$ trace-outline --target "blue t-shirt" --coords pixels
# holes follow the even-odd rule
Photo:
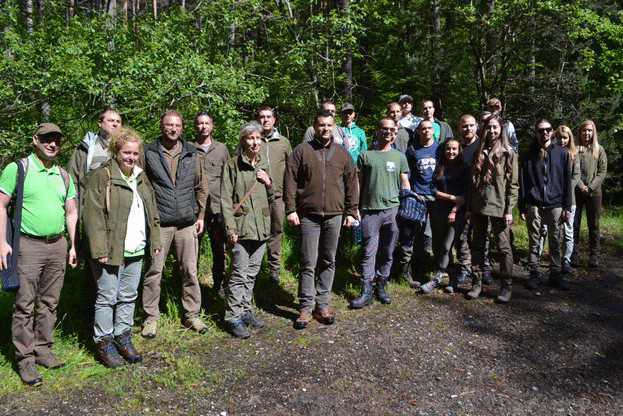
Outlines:
[[[410,181],[412,190],[418,194],[423,195],[432,195],[431,187],[433,175],[436,165],[436,159],[439,143],[434,141],[431,146],[423,147],[418,144],[414,147],[410,146],[406,153],[410,171]]]

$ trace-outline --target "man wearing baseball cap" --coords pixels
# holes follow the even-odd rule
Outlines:
[[[354,107],[351,103],[343,103],[342,110],[340,115],[342,122],[341,127],[345,130],[349,145],[348,150],[355,163],[356,163],[360,153],[367,149],[368,145],[364,131],[355,124],[356,113]]]
[[[12,341],[16,349],[16,359],[21,380],[28,385],[39,385],[42,379],[36,368],[35,363],[54,370],[64,365],[51,351],[58,302],[64,278],[68,249],[64,234],[65,226],[70,238],[69,263],[73,268],[77,266],[75,243],[75,234],[78,215],[74,183],[66,171],[54,163],[59,152],[63,133],[57,125],[50,123],[42,123],[33,137],[34,152],[26,158],[10,163],[0,175],[0,270],[8,267],[8,254],[16,255],[6,237],[7,210],[12,196],[17,190],[17,172],[19,163],[25,172],[20,230],[19,257],[17,270],[20,286],[15,296],[12,320]],[[35,300],[38,307],[34,311]]]

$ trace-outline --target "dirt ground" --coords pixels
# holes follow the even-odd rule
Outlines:
[[[333,327],[314,322],[303,332],[292,329],[293,311],[281,305],[265,306],[260,315],[266,322],[266,328],[254,332],[249,341],[226,338],[175,354],[201,360],[208,374],[216,374],[208,383],[210,389],[170,388],[143,375],[171,371],[162,352],[152,352],[144,362],[133,370],[139,383],[125,387],[125,398],[119,398],[96,386],[57,392],[44,391],[34,394],[27,390],[0,406],[2,414],[129,414],[267,415],[623,415],[623,260],[620,251],[604,257],[598,270],[580,269],[570,277],[571,290],[563,293],[543,285],[538,294],[522,288],[528,273],[516,264],[513,298],[509,305],[494,304],[493,299],[499,288],[498,282],[485,288],[484,297],[475,301],[466,301],[462,294],[449,295],[439,291],[423,296],[396,284],[390,286],[392,305],[375,304],[360,311],[341,310]]]

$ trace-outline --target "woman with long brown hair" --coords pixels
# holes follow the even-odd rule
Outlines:
[[[482,275],[488,225],[489,221],[496,237],[500,259],[500,270],[502,279],[502,290],[496,300],[501,303],[507,303],[511,296],[512,274],[513,257],[510,239],[510,230],[513,223],[512,211],[517,202],[518,194],[518,163],[516,154],[511,148],[504,134],[503,128],[504,122],[499,114],[493,114],[484,122],[484,135],[474,156],[466,216],[471,221],[473,233],[472,238],[473,285],[471,291],[467,295],[467,299],[477,299],[482,291]]]

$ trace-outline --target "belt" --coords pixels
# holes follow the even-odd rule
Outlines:
[[[51,244],[56,242],[62,238],[64,234],[59,234],[47,236],[38,236],[22,233],[20,234],[23,236],[32,239],[43,241],[47,244]]]

